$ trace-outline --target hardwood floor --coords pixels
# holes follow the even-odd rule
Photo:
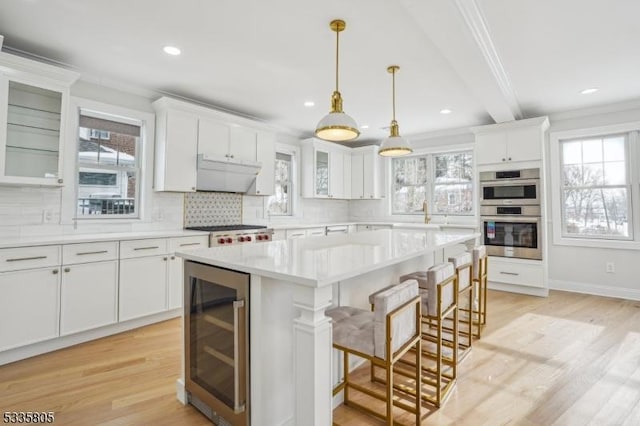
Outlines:
[[[540,298],[490,291],[488,325],[481,340],[474,342],[473,350],[460,366],[458,385],[450,399],[437,411],[426,410],[422,424],[517,425],[640,425],[640,302],[552,291],[549,298]],[[180,320],[172,320],[0,367],[0,410],[5,411],[55,411],[57,425],[206,425],[209,421],[193,408],[182,406],[175,397],[175,379],[179,376],[181,341]],[[344,425],[382,424],[376,420],[341,405],[334,413],[335,420]],[[364,379],[369,368],[356,373]]]

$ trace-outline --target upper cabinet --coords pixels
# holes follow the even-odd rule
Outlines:
[[[192,192],[196,190],[197,164],[198,154],[205,154],[216,157],[225,158],[229,161],[261,162],[262,167],[255,181],[246,193],[256,195],[271,195],[274,190],[275,144],[275,133],[267,128],[263,124],[189,103],[168,98],[161,98],[152,104],[157,112],[156,129],[155,190],[160,191]]]
[[[538,161],[542,160],[542,152],[545,133],[549,126],[549,122],[547,117],[534,118],[492,125],[476,127],[470,129],[476,134],[475,155],[477,165],[506,164],[513,162]]]
[[[306,198],[324,198],[347,199],[351,198],[351,185],[350,181],[351,167],[351,157],[349,148],[339,145],[314,139],[302,140],[302,196]]]
[[[377,154],[378,147],[371,145],[352,149],[351,157],[351,199],[379,199],[385,197],[385,159]]]
[[[70,86],[77,80],[79,74],[70,71],[0,52],[0,184],[58,186],[63,185],[62,174],[62,164]]]

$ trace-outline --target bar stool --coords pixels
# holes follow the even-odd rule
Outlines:
[[[474,295],[472,281],[472,253],[464,252],[448,258],[448,261],[452,263],[454,267],[458,285],[458,308],[459,312],[458,355],[458,362],[462,361],[470,352],[472,345],[473,326],[474,320]]]
[[[433,266],[427,270],[405,275],[400,278],[402,282],[415,279],[419,282],[422,305],[422,323],[423,355],[432,360],[435,365],[422,367],[423,374],[422,382],[434,388],[434,395],[423,394],[422,399],[439,408],[453,389],[456,382],[457,370],[457,365],[458,327],[458,297],[457,280],[452,263],[443,263]],[[444,336],[444,326],[445,320],[452,321],[451,341],[447,341]],[[451,350],[451,356],[446,356],[443,350],[448,346]]]
[[[486,325],[487,306],[488,259],[486,246],[482,245],[476,247],[472,250],[473,264],[473,278],[474,292],[477,296],[474,302],[474,311],[476,331],[475,335],[478,340],[481,336],[482,326]]]
[[[415,415],[415,424],[421,424],[421,388],[420,384],[421,372],[421,339],[420,335],[421,305],[417,281],[413,280],[389,288],[377,294],[374,299],[375,308],[373,312],[355,308],[341,307],[327,311],[327,315],[336,318],[333,327],[333,347],[343,352],[344,380],[333,389],[333,396],[344,391],[344,404],[358,409],[366,413],[382,419],[389,425],[394,425],[393,407],[395,406]],[[384,369],[386,373],[384,394],[351,381],[349,371],[349,353],[363,358]],[[395,397],[399,386],[394,386],[394,365],[414,347],[416,356],[413,378],[415,385],[411,394],[415,399],[415,404],[410,404]],[[386,412],[382,414],[351,399],[349,390],[355,390],[385,402]]]

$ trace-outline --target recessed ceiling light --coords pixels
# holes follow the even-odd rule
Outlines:
[[[584,95],[589,94],[591,94],[596,92],[600,89],[596,88],[589,88],[582,90],[580,93]]]
[[[365,125],[361,125],[360,128],[363,129],[368,129],[369,127],[369,125],[363,124]]]
[[[452,113],[452,110],[448,109],[443,109],[439,112],[442,114],[448,114]]]
[[[315,106],[315,102],[313,101],[305,101],[304,104],[305,107],[311,107]]]
[[[163,47],[164,52],[170,55],[175,56],[179,55],[181,54],[181,50],[178,48],[174,46],[168,46],[170,45]]]

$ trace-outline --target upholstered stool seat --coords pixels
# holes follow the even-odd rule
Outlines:
[[[376,293],[372,301],[375,307],[373,312],[355,308],[343,307],[328,310],[326,315],[333,319],[333,342],[334,348],[343,352],[344,380],[334,388],[334,395],[344,390],[344,404],[348,405],[385,420],[387,425],[395,425],[393,407],[399,407],[415,415],[413,424],[419,424],[421,420],[421,347],[420,324],[421,312],[418,285],[414,279],[403,283],[388,287]],[[353,354],[367,360],[386,371],[385,388],[384,394],[351,381],[349,367],[349,354]],[[394,384],[394,365],[413,348],[415,349],[416,357],[413,378],[413,389],[402,389],[414,398],[415,404],[408,403],[397,397],[396,393],[399,389]],[[367,404],[362,404],[349,398],[352,389],[386,402],[386,410],[384,414],[374,410]]]

